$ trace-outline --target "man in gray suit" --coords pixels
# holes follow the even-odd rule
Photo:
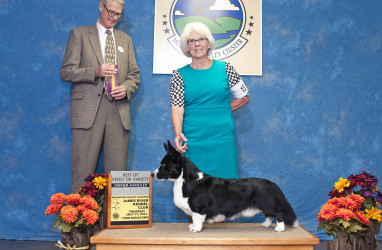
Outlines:
[[[72,130],[71,193],[77,193],[83,184],[86,177],[95,171],[102,142],[104,149],[104,164],[105,172],[126,170],[128,142],[131,125],[129,104],[132,93],[138,89],[140,81],[140,73],[135,58],[131,36],[113,28],[123,14],[124,0],[102,0],[99,4],[100,16],[97,22],[90,26],[83,26],[73,29],[70,34],[60,73],[62,80],[73,83],[73,89],[71,99],[70,121]],[[108,49],[107,55],[113,54],[117,69],[111,65],[105,63],[105,45],[113,37],[112,46],[107,47],[115,49]],[[110,96],[106,96],[107,90],[107,79],[116,73],[118,77],[118,86],[111,90]]]

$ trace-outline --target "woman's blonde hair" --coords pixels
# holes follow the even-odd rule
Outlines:
[[[193,23],[189,23],[185,26],[181,36],[180,37],[180,47],[182,51],[187,57],[191,57],[191,54],[187,50],[187,46],[188,40],[190,33],[194,31],[195,32],[207,38],[209,45],[208,54],[209,56],[214,48],[215,41],[213,37],[209,28],[205,25],[199,22],[191,22]]]

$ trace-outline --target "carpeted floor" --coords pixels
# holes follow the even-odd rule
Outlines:
[[[188,223],[154,223],[151,228],[127,229],[108,229],[99,234],[103,237],[109,237],[146,238],[173,238],[191,239],[195,240],[203,238],[223,238],[273,238],[313,238],[312,235],[300,227],[292,228],[288,226],[284,232],[275,232],[275,224],[268,228],[263,227],[258,223],[224,223],[204,224],[201,233],[191,233],[188,228]]]

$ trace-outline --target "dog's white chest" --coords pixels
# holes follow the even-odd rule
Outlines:
[[[181,209],[187,214],[191,216],[192,214],[191,208],[190,207],[188,203],[188,198],[183,197],[183,191],[182,189],[184,181],[183,176],[183,172],[176,181],[175,181],[173,190],[174,192],[174,203],[177,207]]]

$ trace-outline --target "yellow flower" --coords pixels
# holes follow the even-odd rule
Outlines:
[[[93,183],[96,187],[97,188],[101,190],[103,190],[107,183],[106,184],[106,179],[102,177],[97,177],[93,179]]]
[[[349,187],[351,182],[349,180],[345,179],[344,179],[340,177],[339,181],[335,183],[334,188],[340,193],[342,193],[343,192],[345,187]]]
[[[376,186],[373,191],[373,192],[377,192],[379,190],[378,186]]]
[[[365,209],[366,215],[367,218],[369,219],[373,219],[379,221],[377,222],[381,222],[381,210],[377,209],[376,207],[372,207],[369,211],[369,209]]]

